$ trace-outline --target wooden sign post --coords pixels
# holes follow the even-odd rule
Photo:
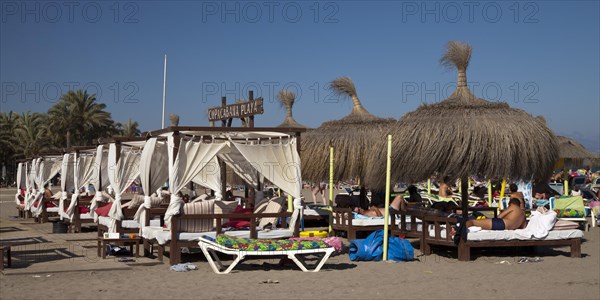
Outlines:
[[[210,126],[214,126],[215,122],[221,120],[221,127],[231,127],[234,118],[239,118],[242,123],[242,127],[254,128],[254,115],[264,113],[263,104],[263,100],[262,96],[254,100],[254,96],[253,91],[249,91],[248,101],[227,105],[227,100],[225,96],[221,98],[221,107],[212,107],[208,109],[208,111]],[[221,171],[222,185],[222,194],[224,198],[226,195],[226,164],[220,160],[219,163]],[[257,170],[257,175],[258,183],[257,190],[261,191],[260,175]],[[245,197],[248,198],[248,186],[245,184]]]

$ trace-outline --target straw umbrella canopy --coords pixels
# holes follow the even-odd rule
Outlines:
[[[466,70],[471,56],[471,46],[460,42],[449,42],[447,51],[441,59],[442,65],[453,67],[458,71],[457,88],[449,98],[435,104],[423,104],[414,111],[404,115],[392,129],[394,151],[392,158],[392,180],[407,182],[418,182],[436,174],[442,177],[449,176],[451,180],[461,178],[463,203],[466,209],[467,178],[472,175],[487,178],[505,178],[529,180],[539,178],[546,178],[552,173],[552,167],[558,158],[558,149],[554,134],[546,125],[544,119],[534,117],[522,110],[509,107],[508,103],[488,101],[474,96],[467,86]],[[370,176],[385,176],[374,171]],[[382,170],[381,166],[373,170]],[[376,156],[384,157],[381,153]]]
[[[278,127],[304,128],[307,127],[297,122],[293,117],[292,112],[292,108],[295,102],[295,95],[293,92],[286,90],[282,90],[278,92],[277,98],[282,108],[286,108],[286,116],[284,120]]]
[[[370,153],[377,141],[384,139],[389,125],[397,121],[393,119],[380,118],[369,113],[364,107],[358,97],[354,83],[349,77],[340,77],[330,82],[330,89],[344,99],[351,99],[353,104],[352,112],[342,119],[325,122],[319,127],[303,135],[301,155],[303,178],[310,181],[319,182],[329,177],[329,146],[333,145],[335,156],[334,170],[334,180],[338,181],[357,177],[361,179],[361,184],[371,185],[370,179],[366,177],[369,166]]]
[[[598,166],[600,163],[600,155],[591,152],[587,150],[584,146],[577,142],[567,137],[561,136],[556,136],[558,144],[559,150],[559,157],[566,160],[566,168],[574,167],[578,167],[574,164],[579,164],[582,166]]]

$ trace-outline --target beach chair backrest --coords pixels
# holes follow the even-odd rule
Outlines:
[[[179,222],[179,227],[178,227],[181,232],[208,232],[213,230],[214,218],[208,218],[206,219],[180,219]],[[196,214],[208,214],[213,215],[214,213],[215,200],[209,200],[207,201],[198,202],[192,203],[186,203],[183,208],[183,215]]]
[[[555,198],[554,201],[550,201],[551,205],[551,209],[557,213],[557,217],[572,218],[578,218],[585,217],[585,209],[582,196],[564,196],[566,197]]]

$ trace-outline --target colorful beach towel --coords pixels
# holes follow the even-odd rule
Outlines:
[[[272,251],[295,250],[303,250],[323,248],[330,248],[324,241],[311,241],[285,240],[252,239],[244,238],[237,238],[226,235],[218,235],[216,241],[220,245],[228,248],[246,251]]]

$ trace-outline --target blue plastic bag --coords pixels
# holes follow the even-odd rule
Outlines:
[[[351,240],[349,247],[349,255],[351,261],[381,261],[383,254],[383,239],[384,237],[383,230],[378,230],[369,235],[366,239]],[[410,261],[414,259],[414,249],[409,241],[391,236],[388,239],[388,259],[396,261]]]
[[[365,239],[359,239],[350,241],[349,250],[350,261],[378,261],[382,259],[383,251],[383,230],[379,230],[372,233]]]

